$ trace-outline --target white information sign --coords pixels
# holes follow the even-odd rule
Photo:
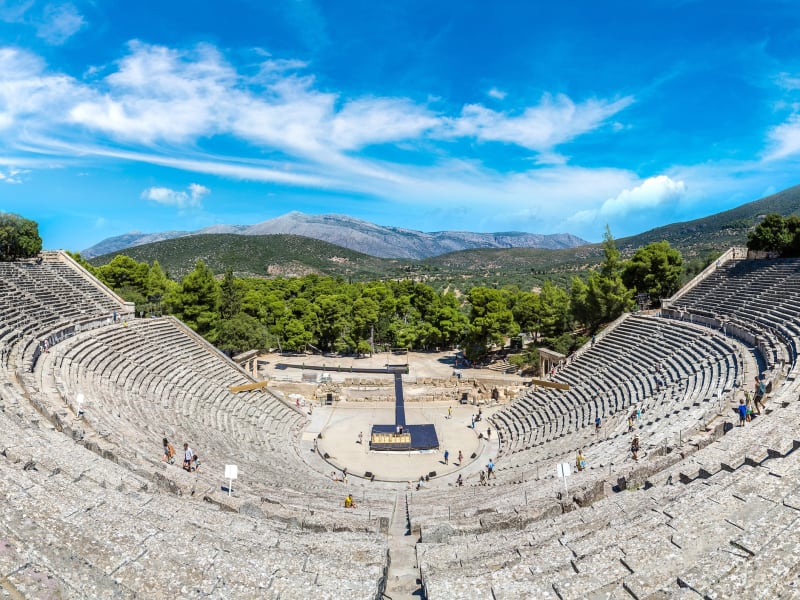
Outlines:
[[[566,462],[557,464],[557,475],[563,478],[565,487],[565,493],[567,490],[567,477],[571,475],[571,467],[569,463]]]
[[[230,497],[232,489],[232,480],[238,477],[238,465],[225,465],[225,478],[229,479],[228,494]]]

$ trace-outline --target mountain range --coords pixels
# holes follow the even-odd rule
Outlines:
[[[575,274],[585,273],[603,260],[602,244],[592,244],[560,249],[486,247],[447,253],[423,259],[380,258],[309,237],[287,234],[245,235],[207,232],[191,236],[181,233],[179,237],[134,246],[89,259],[93,265],[106,264],[116,254],[125,254],[137,260],[151,263],[156,259],[173,278],[180,278],[193,268],[198,259],[204,260],[214,273],[220,274],[231,268],[239,276],[295,276],[313,273],[364,281],[386,278],[411,278],[425,282],[437,288],[464,291],[475,285],[516,285],[523,289],[533,289],[547,280],[567,287]],[[784,216],[800,214],[800,185],[704,218],[662,226],[634,236],[616,239],[616,244],[624,257],[630,257],[636,249],[655,241],[665,240],[682,253],[685,262],[692,265],[688,272],[696,272],[730,246],[746,244],[748,232],[767,214],[775,212]]]
[[[381,258],[422,259],[462,250],[472,249],[529,248],[562,249],[585,245],[587,241],[568,233],[548,235],[520,232],[481,233],[458,231],[425,232],[402,228],[382,226],[348,216],[334,214],[310,215],[295,211],[254,225],[216,225],[196,231],[170,231],[154,233],[143,233],[133,232],[106,239],[80,253],[87,259],[146,244],[193,235],[216,234],[231,234],[255,236],[278,234],[291,234],[327,242],[346,249]]]

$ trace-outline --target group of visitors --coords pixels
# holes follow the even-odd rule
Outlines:
[[[449,458],[450,454],[448,450],[446,449],[445,448],[443,455],[443,462],[445,465],[449,465]],[[462,451],[460,450],[459,450],[457,458],[458,458],[458,464],[460,467],[463,463],[463,460],[464,456]]]
[[[767,386],[762,374],[755,377],[754,389],[753,394],[748,390],[744,390],[744,397],[739,400],[739,404],[737,410],[739,417],[739,426],[742,427],[748,422],[752,420],[753,415],[760,416],[762,409],[765,409],[764,401],[765,399]]]
[[[739,405],[736,410],[739,414],[739,427],[744,427],[744,423],[749,423],[752,419],[754,415],[761,416],[761,411],[764,407],[764,398],[767,393],[767,386],[763,376],[756,375],[755,384],[752,395],[749,390],[744,390],[744,398],[739,398]]]
[[[493,477],[496,479],[496,475],[494,471],[495,465],[492,458],[490,458],[485,470],[480,470],[480,485],[488,485],[489,480]]]
[[[188,472],[196,472],[200,470],[201,463],[199,457],[189,446],[188,442],[183,445],[184,457],[182,467]],[[171,464],[175,464],[176,460],[176,452],[172,442],[171,444],[166,437],[162,439],[163,449],[162,461]]]
[[[482,419],[482,408],[480,407],[479,406],[477,415],[472,415],[471,420],[471,427],[474,431],[475,427],[475,423],[481,421]]]

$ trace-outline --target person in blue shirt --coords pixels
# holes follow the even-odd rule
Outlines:
[[[740,399],[738,408],[739,418],[739,426],[744,426],[746,421],[747,413],[747,406],[744,399]]]

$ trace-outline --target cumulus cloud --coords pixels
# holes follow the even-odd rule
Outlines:
[[[167,206],[174,206],[180,209],[193,208],[200,208],[202,198],[211,192],[208,188],[199,184],[193,183],[188,186],[187,191],[170,189],[165,187],[151,187],[143,191],[141,195],[142,198],[148,200]]]
[[[609,220],[634,214],[658,210],[671,206],[680,201],[687,194],[687,187],[684,181],[677,181],[663,174],[645,179],[641,184],[624,189],[616,195],[605,200],[598,209],[587,209],[575,212],[567,222],[579,224],[591,223],[599,219]]]
[[[495,87],[493,87],[487,91],[487,95],[492,98],[499,100],[503,100],[507,95],[507,93]]]
[[[601,214],[623,216],[631,212],[655,209],[677,201],[686,194],[687,188],[683,181],[675,181],[665,175],[661,175],[644,180],[642,184],[631,189],[625,189],[616,196],[605,201],[601,208]]]

